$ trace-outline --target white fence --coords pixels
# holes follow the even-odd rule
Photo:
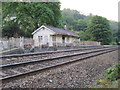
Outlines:
[[[85,45],[90,46],[97,46],[101,45],[101,42],[93,41],[78,41],[80,42],[75,42],[77,46],[80,45],[84,45],[87,46]]]
[[[53,46],[97,46],[101,45],[101,43],[96,41],[74,41],[74,43],[61,43],[53,42]]]
[[[27,38],[21,37],[19,38],[8,38],[10,39],[4,38],[0,38],[0,51],[9,49],[18,48],[30,48],[34,47],[34,42],[32,38]],[[92,41],[74,41],[74,43],[61,43],[53,42],[53,46],[80,46],[84,45],[85,46],[87,45],[90,46],[88,45],[93,46],[98,46],[102,44],[100,42]]]
[[[33,39],[31,38],[27,38],[22,37],[18,38],[8,38],[10,39],[4,38],[0,38],[0,51],[3,50],[15,48],[24,48],[29,46],[30,47],[34,46],[33,45]]]

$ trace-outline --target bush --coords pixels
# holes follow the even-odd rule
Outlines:
[[[99,85],[100,83],[99,88],[114,88],[118,87],[118,83],[120,80],[119,71],[120,73],[120,63],[116,64],[106,70],[105,71],[105,77],[102,79],[98,80]]]
[[[118,79],[119,77],[120,67],[120,63],[118,64],[117,64],[109,68],[105,71],[105,78],[111,81],[114,81]]]

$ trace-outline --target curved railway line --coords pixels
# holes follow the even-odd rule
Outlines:
[[[2,72],[0,72],[0,76],[1,76],[0,80],[6,81],[4,80],[14,79],[16,77],[27,75],[31,73],[34,73],[35,72],[44,70],[55,67],[67,64],[78,61],[88,58],[96,56],[102,54],[114,51],[118,49],[117,47],[107,47],[103,48],[99,48],[92,50],[88,49],[90,50],[86,50],[82,52],[69,53],[69,55],[63,55],[50,58],[38,59],[39,60],[27,61],[17,63],[2,65],[0,65],[0,68],[2,68]]]

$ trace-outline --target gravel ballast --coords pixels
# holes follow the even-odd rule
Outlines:
[[[118,51],[114,51],[106,54],[103,54],[98,56],[87,59],[81,61],[66,65],[61,66],[63,67],[58,67],[47,70],[41,72],[37,72],[36,74],[30,76],[22,77],[19,78],[2,84],[2,88],[69,88],[67,87],[74,88],[84,88],[88,86],[89,85],[91,85],[98,80],[98,79],[103,77],[104,70],[105,70],[110,67],[114,64],[118,62]]]
[[[49,54],[37,55],[26,56],[20,57],[14,57],[10,58],[12,57],[6,58],[2,58],[2,63],[0,63],[0,65],[12,64],[17,63],[28,61],[32,61],[40,59],[51,58],[58,56],[67,55],[71,54],[78,53],[85,51],[85,50],[84,50],[80,49],[82,50],[76,51],[62,52],[53,53]],[[92,51],[90,50],[86,50],[87,51]]]

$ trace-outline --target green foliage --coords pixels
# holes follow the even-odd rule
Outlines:
[[[118,29],[117,38],[118,42],[117,42],[119,46],[120,44],[120,22],[118,22]]]
[[[7,35],[7,38],[15,36],[14,37],[22,36],[23,35],[23,31],[19,28],[18,24],[15,23],[11,21],[9,22],[7,22],[6,26],[3,27],[2,34],[3,38],[5,36],[6,37]]]
[[[119,74],[120,70],[120,63],[118,63],[114,65],[106,70],[105,69],[105,73],[103,74],[105,74],[103,79],[97,80],[97,83],[93,85],[95,86],[88,86],[88,88],[91,88],[93,90],[97,90],[103,88],[106,90],[108,88],[108,90],[109,90],[109,88],[113,88],[111,89],[115,88],[119,88],[120,84],[120,78]]]
[[[62,10],[62,25],[67,24],[67,26],[70,30],[75,30],[75,31],[78,31],[83,28],[82,27],[84,27],[84,26],[82,26],[82,22],[85,23],[84,21],[81,20],[83,19],[86,17],[85,15],[81,14],[77,10],[66,9]],[[80,23],[81,23],[81,26]],[[83,24],[83,25],[85,25]]]
[[[106,70],[105,71],[105,75],[104,79],[101,79],[97,81],[100,83],[99,87],[104,88],[114,88],[118,87],[118,84],[120,80],[119,71],[120,73],[120,63],[119,63],[115,65],[114,65]],[[100,87],[100,85],[101,85],[101,86]]]
[[[102,42],[102,44],[108,44],[111,42],[112,38],[112,34],[113,34],[113,43],[110,44],[119,44],[120,40],[120,29],[118,30],[117,26],[117,22],[111,21],[110,22],[110,26],[108,20],[102,17],[98,16],[94,16],[91,14],[87,16],[84,15],[79,12],[80,11],[75,10],[65,9],[61,11],[60,10],[60,2],[3,2],[2,5],[3,6],[2,9],[3,19],[2,17],[3,25],[3,36],[9,36],[7,37],[17,36],[21,36],[23,35],[29,37],[33,36],[31,34],[31,33],[43,24],[57,27],[63,28],[64,24],[67,24],[68,29],[72,30],[79,34],[81,40],[93,40]],[[111,29],[110,31],[110,27],[111,25]],[[61,17],[62,15],[62,19]],[[112,33],[111,32],[112,29]]]
[[[61,12],[60,11],[60,3],[58,2],[3,2],[3,25],[5,26],[7,21],[11,21],[11,17],[16,17],[13,21],[19,25],[19,28],[23,30],[24,31],[24,35],[29,37],[33,35],[30,34],[36,29],[43,24],[47,25],[56,26],[56,27],[60,25]]]
[[[120,71],[120,63],[118,64],[117,64],[111,67],[105,71],[105,78],[111,81],[114,81],[118,79],[119,77],[118,71],[119,73]]]
[[[93,16],[91,20],[88,24],[88,28],[87,28],[89,35],[92,40],[102,42],[102,44],[105,44],[103,45],[108,44],[110,43],[112,39],[112,35],[110,27],[109,22],[106,18],[99,16]]]
[[[115,42],[111,42],[110,45],[119,45]]]
[[[80,40],[84,40],[82,41],[86,40],[86,41],[90,38],[86,35],[88,34],[84,31],[75,31],[75,33],[77,33],[80,37],[79,36]]]
[[[118,36],[118,22],[112,21],[109,22],[110,24],[113,36],[113,40],[111,41],[116,42],[116,40]]]
[[[74,21],[74,25],[73,26],[74,30],[79,31],[86,31],[87,27],[87,20],[81,19],[77,19],[79,20]]]
[[[106,18],[98,16],[94,16],[91,14],[87,16],[84,15],[79,13],[78,11],[69,9],[64,9],[63,11],[62,9],[62,25],[64,26],[63,24],[67,24],[68,29],[72,30],[78,34],[80,35],[80,39],[83,40],[92,40],[102,42],[102,44],[107,44],[116,45],[116,42],[120,42],[117,40],[119,39],[118,37],[120,34],[118,34],[118,25],[117,25],[118,23],[114,21],[110,21],[110,23]]]

